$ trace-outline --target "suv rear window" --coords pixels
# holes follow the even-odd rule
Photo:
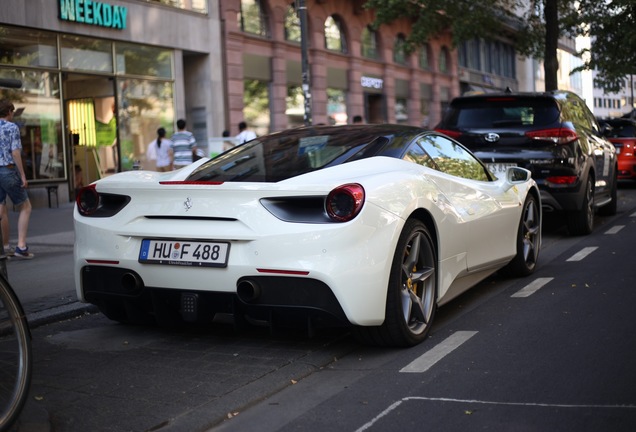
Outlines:
[[[531,127],[547,127],[559,119],[559,108],[552,99],[501,97],[493,97],[491,98],[483,98],[459,100],[451,105],[451,110],[444,121],[444,126],[461,129],[484,128],[499,128],[524,126]]]
[[[607,123],[611,126],[612,130],[608,133],[610,138],[625,138],[636,137],[636,131],[633,123],[627,122],[617,121],[619,122],[608,121]]]

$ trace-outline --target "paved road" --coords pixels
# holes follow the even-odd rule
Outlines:
[[[75,301],[72,268],[72,204],[55,209],[38,209],[34,214],[28,242],[37,258],[30,261],[11,260],[8,264],[9,278],[24,303],[33,327],[33,344],[36,361],[30,399],[22,419],[21,432],[98,430],[103,431],[141,430],[184,431],[204,430],[229,417],[243,414],[236,410],[268,397],[346,358],[349,366],[358,358],[365,360],[365,367],[384,364],[400,356],[403,350],[378,350],[361,347],[344,332],[321,332],[310,340],[304,334],[286,333],[269,334],[265,329],[254,329],[238,333],[229,325],[173,330],[118,325],[97,313],[84,314],[72,319],[61,319],[77,315],[86,308]],[[443,307],[434,326],[441,330],[457,311],[489,302],[506,285],[486,284],[462,298],[462,303]],[[548,265],[564,249],[581,240],[563,235],[557,227],[553,227],[541,257],[542,265]],[[634,188],[620,193],[622,206],[633,208]],[[17,214],[10,214],[12,225],[17,221]]]

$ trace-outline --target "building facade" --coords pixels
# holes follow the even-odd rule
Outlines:
[[[85,185],[108,174],[138,168],[154,169],[153,162],[146,159],[146,150],[160,126],[173,133],[178,118],[184,118],[206,155],[217,153],[223,131],[236,136],[239,122],[245,121],[259,135],[305,124],[308,110],[312,124],[346,124],[359,115],[368,123],[400,123],[434,128],[452,98],[469,91],[519,90],[528,87],[523,81],[536,81],[534,75],[519,79],[520,62],[511,40],[466,42],[455,51],[449,34],[442,34],[414,52],[407,53],[404,41],[412,29],[408,18],[372,29],[373,12],[364,8],[364,0],[305,0],[307,40],[301,45],[302,24],[294,0],[54,0],[4,0],[0,15],[0,77],[21,79],[22,89],[0,89],[0,96],[11,98],[22,114],[15,119],[21,128],[25,162],[30,184],[29,193],[35,205],[46,205],[48,186],[57,186],[59,201],[72,200],[78,179]],[[303,67],[303,54],[307,59],[307,68]],[[82,174],[74,175],[76,165]]]
[[[310,115],[312,124],[337,124],[350,123],[353,117],[358,115],[371,123],[387,122],[431,126],[439,120],[445,103],[459,94],[457,56],[452,49],[450,35],[442,35],[414,53],[406,54],[403,42],[411,29],[408,20],[398,21],[374,31],[371,27],[374,14],[363,7],[364,0],[306,0],[307,20],[307,52],[310,89]],[[220,0],[225,50],[228,126],[232,135],[237,134],[237,123],[244,120],[259,134],[301,125],[306,122],[305,93],[302,87],[304,80],[302,63],[301,22],[292,0]]]
[[[56,187],[58,201],[72,200],[76,182],[86,184],[110,173],[141,167],[153,169],[152,162],[145,160],[146,147],[155,138],[158,127],[165,127],[170,135],[178,118],[185,118],[191,131],[205,144],[208,136],[220,135],[225,122],[223,69],[219,61],[222,57],[220,38],[221,32],[217,6],[210,8],[206,0],[163,1],[119,0],[98,1],[92,0],[4,0],[0,13],[0,77],[22,80],[21,89],[0,89],[0,95],[11,99],[21,115],[14,117],[21,130],[23,157],[29,183],[29,194],[34,206],[46,205],[50,186]],[[76,165],[81,173],[75,176]]]

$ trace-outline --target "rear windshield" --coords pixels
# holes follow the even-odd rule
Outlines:
[[[386,137],[371,133],[353,132],[348,134],[338,133],[313,134],[298,128],[298,132],[290,131],[258,138],[222,154],[204,164],[192,173],[187,180],[194,181],[277,182],[326,167],[371,156],[378,153],[390,140]]]
[[[609,133],[609,138],[623,138],[636,137],[636,132],[635,128],[633,124],[629,122],[611,122],[611,121],[607,123],[612,127]]]
[[[480,98],[472,100],[461,100],[453,104],[444,121],[444,126],[461,129],[486,128],[499,128],[524,126],[531,127],[546,127],[559,120],[559,111],[556,102],[548,98],[524,98],[502,97],[493,97],[491,98]]]

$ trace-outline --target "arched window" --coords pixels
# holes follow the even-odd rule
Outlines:
[[[419,67],[426,70],[430,69],[430,48],[428,44],[424,44],[421,48],[419,54]]]
[[[301,31],[300,20],[298,15],[295,9],[294,3],[293,3],[287,7],[284,22],[285,40],[292,42],[301,42]]]
[[[393,55],[393,59],[395,63],[405,65],[407,60],[406,49],[406,40],[404,34],[398,34],[395,41]]]
[[[361,38],[361,56],[372,59],[377,59],[378,57],[377,32],[367,25],[362,31]]]
[[[324,27],[325,41],[325,45],[326,49],[343,53],[347,52],[346,42],[344,34],[342,30],[342,24],[339,18],[334,16],[329,16],[325,21]]]
[[[241,8],[239,14],[239,21],[240,27],[243,32],[249,33],[265,37],[269,37],[269,30],[267,24],[267,16],[260,0],[241,0]]]
[[[440,73],[448,73],[449,71],[449,52],[447,48],[446,47],[442,47],[439,54],[438,65],[438,69]]]

